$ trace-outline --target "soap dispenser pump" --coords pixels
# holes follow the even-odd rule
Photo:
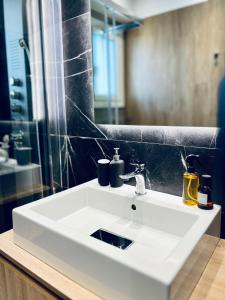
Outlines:
[[[114,148],[115,152],[113,159],[110,163],[109,169],[110,171],[110,183],[111,187],[119,187],[123,185],[123,180],[119,176],[124,174],[124,161],[120,159],[120,155],[118,154],[119,148]]]
[[[195,161],[199,161],[199,155],[190,154],[185,158],[186,164],[186,170],[184,174],[183,175],[183,203],[189,206],[197,205],[198,192],[199,182],[199,175],[195,170],[195,165],[194,167]]]

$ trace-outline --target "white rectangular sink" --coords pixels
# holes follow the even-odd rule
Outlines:
[[[145,196],[136,196],[134,187],[126,185],[119,188],[100,187],[95,179],[89,182],[24,206],[14,209],[13,214],[14,242],[21,247],[72,279],[105,299],[126,299],[147,300],[187,299],[200,276],[217,244],[220,231],[220,207],[215,205],[213,210],[209,211],[200,210],[196,207],[188,207],[183,204],[180,197],[152,191],[148,191]],[[125,246],[128,239],[129,246]]]

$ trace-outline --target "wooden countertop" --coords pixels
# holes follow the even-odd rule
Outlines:
[[[225,240],[221,239],[218,244],[209,262],[193,292],[189,300],[225,300]]]
[[[13,242],[13,232],[12,230],[0,235],[0,254],[9,260],[36,280],[60,297],[65,299],[88,300],[99,300],[102,299],[68,278],[17,246]],[[208,264],[192,294],[190,300],[225,300],[225,240],[220,240]]]

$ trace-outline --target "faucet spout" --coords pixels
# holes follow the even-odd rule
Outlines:
[[[133,178],[137,175],[139,175],[134,173],[136,172],[132,172],[130,173],[129,173],[122,175],[119,176],[122,180],[127,181],[132,178]]]
[[[142,173],[143,169],[144,171],[144,164],[139,165],[137,163],[135,171],[131,172],[124,175],[120,175],[120,178],[124,180],[128,180],[132,178],[135,178],[136,182],[136,189],[135,193],[138,195],[142,195],[146,194],[145,183],[145,179],[143,174]]]
[[[145,179],[143,175],[141,174],[139,174],[135,176],[136,182],[136,189],[135,193],[138,195],[142,195],[146,194],[145,183]]]

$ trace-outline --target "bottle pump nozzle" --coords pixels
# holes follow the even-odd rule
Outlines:
[[[120,154],[119,156],[118,152],[120,148],[114,148],[115,151],[115,155],[113,157],[114,160],[118,161],[120,158]]]
[[[188,155],[185,159],[185,160],[187,164],[187,171],[191,173],[194,173],[195,171],[194,162],[199,160],[199,157],[201,156],[197,155],[192,154]]]

